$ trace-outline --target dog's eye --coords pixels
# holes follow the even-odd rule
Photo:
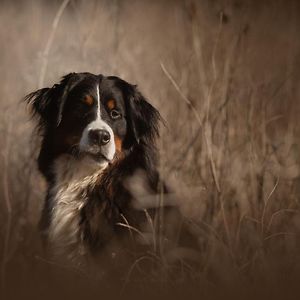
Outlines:
[[[94,104],[94,100],[93,97],[92,97],[88,95],[89,96],[85,96],[82,101],[84,101],[82,102],[88,106],[92,106]]]
[[[117,119],[121,118],[121,114],[118,110],[114,109],[110,111],[110,115],[112,119]]]

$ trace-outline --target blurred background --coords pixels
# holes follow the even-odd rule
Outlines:
[[[161,113],[167,124],[162,127],[159,143],[161,172],[165,180],[174,188],[182,211],[192,224],[192,230],[198,240],[200,261],[187,267],[190,271],[187,277],[197,285],[234,287],[237,282],[242,286],[270,286],[275,295],[278,287],[296,281],[299,273],[300,195],[300,120],[300,71],[300,1],[202,0],[166,0],[162,1],[128,0],[64,0],[44,1],[40,0],[0,1],[0,97],[1,118],[0,123],[0,265],[2,289],[14,281],[21,285],[30,273],[38,277],[39,264],[46,264],[37,256],[38,238],[37,224],[44,198],[45,184],[36,168],[35,160],[37,145],[32,135],[33,127],[28,110],[21,100],[28,93],[41,87],[51,86],[67,73],[85,71],[119,76],[133,84],[138,84],[140,90]]]

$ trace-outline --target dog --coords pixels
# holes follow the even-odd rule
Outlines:
[[[143,245],[151,244],[157,246],[153,238],[162,227],[157,222],[164,220],[164,240],[169,240],[167,232],[174,234],[171,220],[178,222],[178,213],[168,214],[175,206],[171,203],[163,203],[157,195],[168,192],[166,186],[160,179],[157,162],[158,156],[155,140],[159,135],[159,125],[161,117],[157,109],[152,106],[135,86],[116,76],[95,75],[90,73],[71,73],[63,77],[61,81],[50,88],[42,88],[28,95],[24,99],[31,107],[41,139],[40,149],[37,161],[39,170],[46,180],[48,188],[40,222],[41,231],[50,248],[58,255],[64,255],[74,260],[79,257],[90,254],[94,255],[119,240],[131,240],[133,236]],[[164,217],[157,217],[162,210]]]

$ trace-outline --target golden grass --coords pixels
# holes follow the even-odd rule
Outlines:
[[[32,126],[24,105],[19,102],[23,96],[42,85],[52,86],[62,75],[72,71],[89,71],[94,73],[113,74],[137,84],[151,102],[159,109],[167,124],[162,130],[159,146],[161,151],[160,166],[163,178],[173,187],[183,212],[190,221],[191,229],[198,239],[199,246],[197,263],[190,263],[191,254],[178,249],[173,254],[181,258],[182,276],[178,278],[169,277],[173,266],[161,255],[158,243],[149,253],[136,259],[129,270],[124,284],[139,289],[153,286],[154,282],[160,283],[159,292],[166,285],[178,284],[180,292],[197,289],[204,295],[206,290],[214,294],[218,288],[226,290],[227,295],[256,295],[261,288],[268,295],[279,296],[286,286],[296,286],[299,273],[299,243],[300,217],[299,213],[300,107],[298,82],[299,76],[299,4],[295,1],[203,1],[56,1],[52,2],[27,0],[23,2],[6,1],[0,4],[1,67],[0,104],[2,115],[0,123],[1,136],[0,183],[0,244],[1,288],[6,288],[12,296],[18,294],[11,286],[19,285],[19,291],[41,290],[60,272],[38,256],[40,246],[36,227],[46,186],[37,171],[32,153],[36,153],[36,143],[31,136]],[[143,277],[143,260],[149,260],[155,267],[152,273]],[[135,285],[128,283],[134,275],[142,281]],[[59,279],[54,279],[56,289],[62,288]],[[120,225],[134,231],[126,221]],[[36,279],[40,284],[38,288],[34,285]]]

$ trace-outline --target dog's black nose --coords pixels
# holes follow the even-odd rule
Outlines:
[[[90,141],[94,144],[100,145],[102,146],[107,144],[110,140],[110,134],[108,131],[101,129],[91,129],[89,132],[89,137]]]

